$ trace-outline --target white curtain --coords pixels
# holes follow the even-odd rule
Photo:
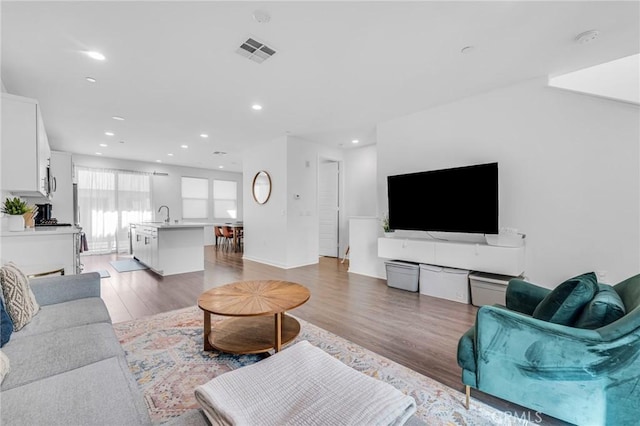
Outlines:
[[[76,167],[76,172],[78,184],[78,200],[80,216],[80,223],[86,235],[89,249],[87,254],[93,254],[117,252],[127,252],[129,248],[128,232],[130,223],[152,220],[151,180],[149,174],[116,170]]]
[[[129,224],[139,222],[152,220],[151,180],[149,175],[120,172],[118,172],[118,183],[117,200],[119,219],[117,238],[117,246],[119,252],[125,252],[129,250]]]

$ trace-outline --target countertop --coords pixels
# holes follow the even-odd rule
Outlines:
[[[36,236],[53,235],[68,234],[72,234],[81,232],[81,229],[74,226],[49,226],[45,227],[26,228],[24,231],[10,231],[5,229],[0,231],[0,236],[4,238],[5,237],[13,237]]]
[[[164,222],[141,222],[131,224],[142,227],[151,227],[161,229],[167,229],[190,228],[203,228],[207,226],[213,226],[213,223],[202,223],[188,222],[170,223],[168,224]]]

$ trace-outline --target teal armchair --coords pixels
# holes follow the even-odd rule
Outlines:
[[[475,325],[464,334],[458,343],[458,363],[462,369],[462,381],[466,386],[468,403],[470,387],[542,413],[579,425],[636,425],[640,420],[640,274],[612,286],[624,304],[626,312],[622,318],[600,328],[584,329],[549,322],[531,317],[537,306],[551,291],[517,279],[511,280],[507,288],[506,307],[497,305],[481,307],[478,311]]]

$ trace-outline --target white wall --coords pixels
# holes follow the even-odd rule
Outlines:
[[[385,279],[384,266],[384,260],[377,257],[377,240],[382,235],[381,218],[378,214],[377,175],[377,148],[375,144],[362,147],[345,151],[346,172],[344,174],[345,184],[346,202],[343,209],[346,213],[346,217],[354,220],[349,220],[349,225],[344,235],[349,244],[349,271]],[[351,225],[356,227],[356,234],[352,233]]]
[[[376,145],[370,145],[361,148],[353,149],[346,151],[345,156],[345,161],[347,168],[345,175],[345,188],[348,195],[345,208],[348,217],[357,216],[376,216],[378,212],[377,187],[376,183],[377,175],[377,149]]]
[[[287,148],[286,137],[281,137],[267,144],[262,144],[244,152],[243,158],[244,225],[245,234],[244,239],[244,258],[280,267],[286,267],[287,263]],[[255,175],[262,170],[267,171],[271,178],[272,187],[271,194],[267,202],[261,205],[257,204],[253,198],[251,187]]]
[[[551,289],[568,277],[585,272],[599,270],[607,271],[605,282],[615,283],[640,272],[640,109],[633,105],[547,88],[545,79],[536,79],[386,122],[378,125],[378,181],[379,215],[387,211],[386,176],[396,174],[498,161],[500,177],[500,225],[514,227],[527,234],[526,276],[532,281]],[[421,200],[429,208],[428,189],[416,189],[416,200]],[[469,214],[473,214],[473,206],[469,206]]]
[[[289,268],[318,263],[319,253],[319,228],[317,207],[318,179],[318,166],[319,158],[329,158],[343,162],[342,152],[295,137],[288,136],[276,139],[268,144],[245,151],[243,156],[245,237],[244,258],[284,268]],[[272,185],[271,197],[265,205],[259,205],[252,199],[251,186],[254,176],[261,170],[265,170],[271,175]],[[346,227],[346,218],[343,218],[340,227]],[[341,241],[341,245],[346,249],[347,241]],[[299,194],[301,199],[294,199],[294,194]]]
[[[287,137],[287,191],[286,195],[287,205],[287,230],[286,234],[287,246],[287,265],[295,267],[319,262],[319,226],[317,181],[319,172],[317,145],[296,137]],[[294,199],[294,194],[300,195],[300,199]]]

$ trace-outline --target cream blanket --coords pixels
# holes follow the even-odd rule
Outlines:
[[[416,410],[415,400],[390,385],[353,369],[306,341],[301,341],[260,362],[223,374],[196,388],[195,396],[213,425],[274,425],[403,425]]]

